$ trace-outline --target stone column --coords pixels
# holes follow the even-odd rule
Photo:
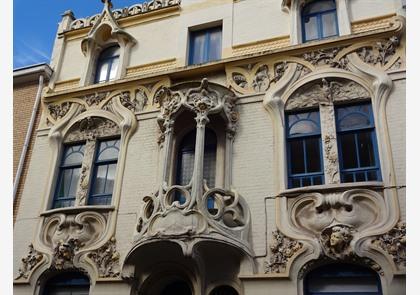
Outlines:
[[[170,164],[171,152],[172,148],[173,136],[173,132],[174,120],[170,119],[166,119],[164,123],[165,130],[164,133],[163,157],[163,159],[161,169],[162,169],[161,174],[161,178],[159,182],[162,183],[168,183],[169,181],[169,173],[171,169]]]
[[[96,146],[96,140],[93,138],[89,138],[86,142],[83,160],[81,169],[81,173],[77,190],[76,198],[75,202],[75,206],[82,206],[87,205],[88,194],[89,190],[89,182],[92,171],[95,154]]]
[[[340,183],[337,141],[335,124],[334,107],[332,103],[330,104],[320,104],[320,114],[321,128],[323,148],[323,160],[325,180],[325,184],[335,184]]]

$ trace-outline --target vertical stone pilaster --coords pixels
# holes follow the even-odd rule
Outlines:
[[[87,205],[87,202],[89,190],[89,184],[91,176],[93,163],[95,155],[96,145],[96,139],[88,139],[86,142],[84,155],[82,165],[80,178],[77,191],[76,198],[75,206],[82,206]]]
[[[320,104],[320,116],[322,136],[323,148],[323,160],[325,180],[325,184],[335,184],[340,183],[339,167],[338,158],[338,152],[336,132],[335,124],[334,107],[332,103],[330,104]]]

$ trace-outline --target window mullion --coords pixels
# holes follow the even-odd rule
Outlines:
[[[335,123],[334,105],[320,105],[320,116],[322,137],[322,149],[323,167],[325,179],[325,184],[335,184],[340,182],[339,171],[338,148]]]
[[[96,141],[93,139],[87,139],[85,149],[83,160],[81,167],[80,180],[79,178],[78,186],[76,192],[76,197],[75,206],[82,206],[87,205],[87,199],[89,188],[89,184],[91,176],[93,166],[93,162],[95,154],[96,146]]]

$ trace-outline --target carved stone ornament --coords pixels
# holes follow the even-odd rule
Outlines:
[[[378,65],[382,67],[386,65],[391,59],[395,55],[397,47],[399,46],[400,42],[399,37],[394,36],[386,40],[379,41],[374,45],[367,47],[360,48],[357,52],[358,56],[366,63],[374,65]]]
[[[270,251],[271,253],[270,260],[265,262],[265,273],[278,273],[285,272],[288,263],[292,257],[297,252],[303,247],[302,243],[284,236],[279,230],[275,230],[272,234],[273,234],[273,240],[270,246]]]
[[[343,259],[347,257],[352,253],[352,249],[350,246],[350,242],[352,241],[355,231],[353,227],[341,224],[337,224],[327,228],[322,231],[320,239],[325,253],[329,257],[337,259]]]
[[[50,115],[54,120],[58,120],[62,118],[67,114],[70,109],[71,103],[69,102],[63,102],[65,103],[57,104],[52,104],[48,105],[48,110]]]
[[[44,256],[43,254],[35,250],[32,244],[30,244],[28,248],[29,248],[29,251],[27,255],[21,259],[22,264],[18,271],[18,276],[14,279],[17,280],[21,278],[27,279],[32,270],[34,269],[37,264],[41,262]]]
[[[138,95],[134,96],[133,100],[132,98],[131,100],[130,92],[124,92],[120,94],[120,101],[123,106],[133,112],[133,113],[138,111],[142,110],[143,107],[140,108],[139,102],[137,99]]]
[[[118,277],[120,273],[119,268],[120,268],[119,264],[119,260],[120,256],[116,249],[116,240],[113,236],[107,243],[98,249],[94,251],[89,252],[88,256],[96,265],[99,273],[99,277],[103,278]]]
[[[306,53],[303,54],[302,57],[305,60],[311,63],[312,65],[317,66],[327,65],[332,67],[346,69],[348,61],[349,60],[345,59],[336,60],[336,57],[342,48],[337,47],[335,48],[323,49]]]
[[[316,106],[319,104],[324,105],[332,105],[334,102],[343,101],[368,100],[370,96],[367,90],[359,84],[353,81],[340,79],[329,81],[324,78],[319,82],[312,83],[302,87],[295,91],[293,95],[288,99],[285,108],[287,110],[291,110]]]
[[[396,224],[394,228],[387,233],[376,238],[371,242],[375,245],[379,247],[390,255],[392,256],[393,260],[397,266],[405,268],[406,264],[406,227],[405,222],[401,221]]]
[[[100,117],[86,117],[74,125],[68,133],[65,139],[66,142],[72,142],[83,141],[89,139],[93,139],[101,137],[120,135],[120,129],[118,125],[114,122],[108,119]]]
[[[106,92],[99,93],[95,92],[94,94],[88,95],[84,97],[84,99],[88,105],[89,106],[95,105],[99,105],[106,97],[109,93],[104,93]]]
[[[85,245],[79,240],[74,238],[70,238],[65,242],[61,239],[54,248],[53,257],[51,268],[59,270],[70,269],[74,268],[74,263],[73,261],[75,254],[79,249]]]
[[[180,5],[181,0],[152,0],[146,2],[142,4],[136,4],[129,7],[125,7],[121,9],[116,9],[112,11],[112,15],[115,20],[119,19],[142,14],[148,13],[160,9]],[[70,25],[70,30],[74,30],[82,28],[87,27],[93,26],[98,20],[101,14],[98,14],[87,18],[75,19]],[[111,1],[102,1],[109,3],[110,8],[112,8],[112,4]],[[105,20],[110,16],[106,15]]]

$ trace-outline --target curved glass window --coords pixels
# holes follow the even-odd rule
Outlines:
[[[60,167],[58,179],[58,184],[56,188],[56,192],[54,198],[52,208],[57,208],[68,207],[73,206],[75,201],[78,182],[79,181],[81,168],[84,155],[85,144],[78,145],[65,146]]]
[[[185,135],[179,146],[177,161],[176,183],[179,185],[187,185],[191,180],[193,175],[195,151],[196,135],[196,130],[194,130]],[[212,189],[215,185],[216,169],[216,162],[217,140],[216,134],[210,129],[206,128],[205,135],[204,163],[203,166],[203,177],[206,181],[208,187]],[[184,197],[178,195],[174,198],[181,203],[185,201]],[[213,208],[213,204],[208,204],[211,208]],[[212,203],[214,201],[208,201]]]
[[[292,113],[286,114],[287,134],[288,175],[288,187],[292,188],[323,184],[324,179],[322,159],[321,136],[320,119],[318,111],[309,111],[311,112]]]
[[[370,103],[365,103],[349,106],[337,106],[335,110],[337,134],[337,139],[340,163],[341,181],[346,182],[373,181],[377,181],[381,180],[381,176],[380,169],[375,129],[372,107]]]
[[[210,295],[238,295],[238,293],[233,287],[229,286],[220,286],[215,288],[211,291]]]
[[[116,78],[119,61],[119,53],[120,49],[119,46],[113,46],[104,50],[100,55],[97,62],[95,78],[95,83],[101,83],[106,82],[112,80]]]
[[[304,283],[305,295],[382,295],[380,280],[377,274],[372,270],[361,266],[346,264],[335,264],[331,265],[326,265],[315,269],[306,276]]]
[[[88,203],[90,205],[109,205],[111,202],[114,183],[117,165],[120,143],[120,139],[114,139],[112,140],[102,141],[97,145],[96,158],[94,165],[93,180]]]
[[[304,7],[301,12],[302,22],[302,26],[303,42],[325,38],[338,35],[338,23],[337,18],[336,5],[334,0],[325,0],[321,1],[315,1],[311,2]]]
[[[67,273],[63,273],[52,278],[47,282],[42,295],[88,295],[90,286],[89,279],[84,275],[80,273],[71,272]]]

